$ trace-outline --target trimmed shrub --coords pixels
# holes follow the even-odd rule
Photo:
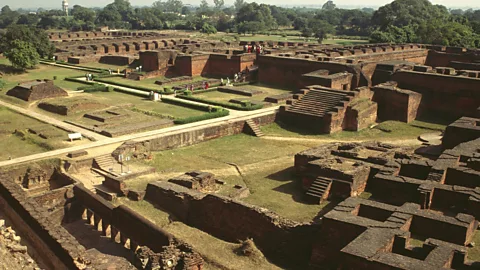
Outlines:
[[[193,95],[192,91],[188,90],[187,90],[183,92],[183,95],[188,96],[192,96]]]
[[[57,76],[53,76],[53,80],[57,80]]]
[[[82,80],[77,77],[65,77],[64,80],[69,81],[80,83],[91,85],[97,84],[95,82]]]
[[[163,98],[162,101],[163,102],[184,107],[194,109],[208,112],[211,110],[212,106],[206,105],[196,104],[192,103],[177,99]],[[219,107],[215,107],[213,108],[217,108]],[[222,108],[221,108],[219,109],[224,109]],[[216,109],[214,110],[219,110],[217,109]]]
[[[183,118],[175,120],[174,121],[175,124],[185,124],[212,119],[221,117],[228,116],[230,112],[228,110],[224,109],[220,110],[213,112],[206,113],[202,115]]]
[[[115,82],[110,82],[112,81],[104,80],[103,78],[99,78],[95,80],[98,82],[101,82],[117,86],[131,88],[137,90],[148,92],[152,92],[150,91],[157,92],[164,92],[162,88],[152,88],[140,86],[132,86],[127,84]]]
[[[142,113],[146,115],[151,116],[158,117],[164,119],[176,119],[173,116],[159,113],[152,111],[145,110],[139,109],[135,107],[134,107],[130,109],[133,110],[131,111]]]

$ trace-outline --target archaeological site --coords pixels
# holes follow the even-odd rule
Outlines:
[[[423,44],[391,44],[325,45],[314,43],[267,41],[225,41],[191,37],[173,32],[94,31],[90,32],[47,32],[55,48],[54,59],[43,59],[37,68],[20,75],[3,75],[7,85],[0,94],[0,257],[6,258],[4,269],[170,269],[181,270],[222,269],[382,269],[480,269],[480,50]]]

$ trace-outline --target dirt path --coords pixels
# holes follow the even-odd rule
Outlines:
[[[373,140],[350,140],[328,139],[307,138],[295,137],[287,137],[269,136],[265,136],[261,139],[280,141],[300,142],[319,143],[319,144],[326,143],[359,143],[363,142],[372,141]],[[396,139],[392,140],[381,140],[382,143],[390,144],[394,145],[403,146],[413,146],[420,145],[423,143],[417,139]]]

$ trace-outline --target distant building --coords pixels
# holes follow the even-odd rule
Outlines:
[[[68,15],[68,2],[67,0],[63,0],[62,3],[62,7],[63,11],[67,17]]]

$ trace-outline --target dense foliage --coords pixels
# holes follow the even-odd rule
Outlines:
[[[224,0],[202,0],[199,6],[186,5],[180,0],[159,0],[147,7],[135,7],[127,0],[115,0],[103,8],[95,9],[75,5],[70,11],[71,16],[66,17],[61,10],[38,10],[35,14],[20,10],[13,11],[7,5],[0,10],[0,28],[5,28],[11,25],[27,25],[43,29],[92,30],[97,27],[107,26],[114,29],[133,29],[137,30],[156,29],[172,29],[195,30],[214,35],[218,31],[242,34],[268,34],[279,33],[278,29],[292,29],[299,30],[294,34],[309,39],[316,39],[321,42],[327,35],[369,37],[372,42],[407,42],[430,43],[454,46],[478,47],[480,30],[480,10],[450,10],[440,5],[433,5],[429,0],[396,0],[376,10],[370,8],[356,9],[342,9],[337,7],[334,0],[325,1],[321,9],[307,8],[284,8],[273,5],[261,4],[254,2],[248,3],[244,0],[235,0],[233,6],[226,6]]]

